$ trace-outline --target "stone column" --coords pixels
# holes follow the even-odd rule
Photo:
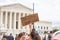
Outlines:
[[[12,29],[12,13],[10,13],[10,17],[8,18],[10,18],[9,23],[9,29]]]
[[[21,27],[20,29],[21,25],[21,16],[19,12],[18,21],[18,28],[20,31]]]
[[[16,13],[14,13],[14,21],[13,28],[16,29]]]
[[[3,10],[1,13],[1,24],[3,24]]]
[[[3,23],[3,11],[1,11],[0,18],[0,30],[2,30],[4,26]]]
[[[8,13],[6,11],[5,16],[5,27],[7,30],[7,17]]]

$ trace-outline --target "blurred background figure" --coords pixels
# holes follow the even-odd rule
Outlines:
[[[39,25],[37,31],[40,36],[41,36],[42,32],[40,29]]]
[[[50,33],[47,33],[45,30],[43,40],[51,40],[53,33],[51,30]]]
[[[18,40],[18,35],[16,34],[15,40]]]
[[[18,34],[16,34],[15,40],[18,40]]]
[[[7,37],[4,33],[2,39],[3,40],[7,40]]]
[[[7,35],[7,40],[14,40],[14,37],[12,36],[12,32],[8,37]]]
[[[47,40],[52,40],[53,31],[50,31],[48,38],[50,39]]]
[[[48,40],[48,35],[47,31],[45,31],[43,37],[44,35],[43,40]]]
[[[50,40],[52,39],[53,31],[50,31],[50,33],[48,37],[49,39]]]

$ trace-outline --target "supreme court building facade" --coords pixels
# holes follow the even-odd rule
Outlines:
[[[21,21],[21,17],[22,17],[32,14],[32,9],[29,8],[21,4],[12,4],[8,5],[0,6],[0,33],[4,33],[9,35],[11,32],[13,35],[18,34],[21,32],[23,32],[21,31],[25,28],[22,28]],[[27,27],[27,29],[28,29],[28,28]]]

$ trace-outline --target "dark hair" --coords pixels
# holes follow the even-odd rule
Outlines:
[[[12,35],[12,33],[9,34]]]
[[[3,35],[3,38],[7,38],[7,36],[5,35]]]
[[[8,36],[4,34],[3,33],[3,38],[6,38]]]
[[[18,35],[18,40],[24,35],[25,35],[25,32],[23,32]]]
[[[44,31],[44,34],[49,33],[46,31]]]
[[[21,33],[17,36],[21,38],[22,37],[22,33]]]
[[[50,33],[53,33],[53,31],[50,31]]]
[[[39,35],[35,29],[32,29],[32,30],[31,34],[30,34],[33,40],[41,40],[40,36]]]
[[[32,31],[36,31],[33,27]]]
[[[25,36],[25,32],[23,32],[19,34],[19,35],[17,36],[21,38],[24,34]]]

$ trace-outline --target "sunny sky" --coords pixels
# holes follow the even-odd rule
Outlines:
[[[50,21],[59,25],[60,25],[60,0],[0,0],[0,5],[5,5],[9,4],[20,3],[30,8],[34,7],[32,5],[33,1],[35,4],[35,13],[36,11],[39,15],[39,19],[42,20],[46,21]]]

